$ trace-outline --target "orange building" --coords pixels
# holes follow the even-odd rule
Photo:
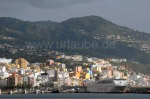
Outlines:
[[[70,72],[69,75],[70,77],[77,76],[75,77],[80,78],[80,76],[81,76],[79,72]]]

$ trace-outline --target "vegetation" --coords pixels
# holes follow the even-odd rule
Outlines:
[[[85,17],[73,18],[62,22],[60,23],[48,21],[31,22],[27,21],[23,21],[18,19],[7,17],[1,17],[0,20],[0,45],[3,46],[7,46],[5,47],[0,47],[0,57],[13,58],[23,57],[28,59],[30,62],[34,62],[38,61],[41,62],[50,57],[47,55],[38,55],[44,51],[41,51],[46,49],[43,49],[36,49],[37,53],[31,55],[27,54],[29,50],[24,48],[26,42],[54,42],[54,46],[50,49],[46,50],[54,50],[67,53],[68,54],[74,54],[78,53],[87,56],[85,55],[103,58],[121,58],[134,59],[134,60],[139,62],[142,64],[150,64],[150,54],[145,52],[146,51],[141,51],[139,45],[144,44],[148,44],[150,40],[150,34],[141,32],[128,28],[119,26],[109,21],[97,16],[87,16]],[[56,47],[56,42],[60,42],[68,40],[78,42],[83,42],[86,40],[90,42],[97,42],[99,46],[97,49],[92,48],[87,49],[83,48],[77,49],[72,49],[66,48],[60,49]],[[103,48],[102,44],[108,40],[112,41],[114,40],[116,44],[114,49],[107,49]],[[17,52],[14,54],[12,54],[12,49],[17,49]],[[116,39],[119,37],[121,39]],[[25,49],[23,50],[19,51],[21,50],[19,49]],[[109,37],[114,36],[111,38]],[[94,38],[97,37],[96,39]],[[128,45],[133,45],[131,46]]]

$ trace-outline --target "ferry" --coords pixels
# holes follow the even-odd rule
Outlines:
[[[87,85],[87,91],[93,93],[124,93],[128,86],[128,83],[126,79],[105,79],[107,80],[102,80],[94,82],[91,83]]]

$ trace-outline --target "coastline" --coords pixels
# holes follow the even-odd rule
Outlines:
[[[54,92],[50,91],[38,91],[40,92],[33,91],[30,91],[26,92],[2,92],[0,95],[0,96],[3,95],[7,95],[5,94],[12,95],[19,95],[32,94],[50,94],[63,93],[69,93],[67,94],[71,93],[78,94],[78,93],[91,94],[150,94],[150,92],[85,92],[87,91],[83,92],[79,92],[79,91],[74,92],[68,91],[69,92],[65,91]]]
[[[143,94],[127,93],[121,94],[117,93],[113,94],[115,93],[48,93],[46,94],[11,94],[13,95],[6,94],[0,95],[0,99],[73,99],[71,98],[76,99],[81,99],[79,98],[84,99],[150,99],[150,95],[148,94]]]

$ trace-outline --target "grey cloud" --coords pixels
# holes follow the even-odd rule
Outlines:
[[[92,2],[97,0],[26,0],[29,5],[39,8],[56,8],[60,7],[69,6],[76,4],[87,3]]]
[[[10,6],[16,5],[20,5],[24,6],[29,5],[32,7],[41,8],[56,8],[66,6],[70,6],[76,4],[87,3],[96,1],[98,0],[0,0],[0,4],[0,8],[3,8],[1,6],[8,5],[10,4]]]
[[[150,0],[0,0],[0,16],[8,16],[30,21],[47,20],[57,21],[59,22],[65,20],[69,18],[76,17],[92,15],[97,15],[105,18],[119,25],[121,25],[129,27],[143,31],[150,32],[150,15],[149,11],[150,7]]]

